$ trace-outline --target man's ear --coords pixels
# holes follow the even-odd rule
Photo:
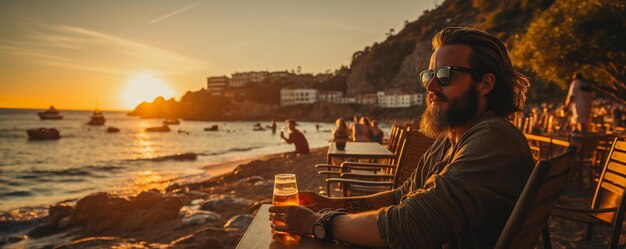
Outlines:
[[[484,74],[481,81],[478,85],[478,89],[480,96],[485,96],[489,93],[490,93],[493,88],[495,84],[496,79],[494,74],[490,73],[486,74]]]

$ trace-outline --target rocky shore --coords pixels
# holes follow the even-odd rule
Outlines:
[[[324,177],[317,174],[313,165],[325,161],[326,148],[313,149],[310,155],[296,155],[289,153],[271,155],[244,162],[233,162],[219,166],[219,170],[226,173],[204,181],[184,185],[174,184],[161,191],[157,190],[146,191],[136,196],[128,197],[115,196],[109,193],[96,193],[78,200],[75,205],[61,203],[49,207],[46,218],[35,218],[19,223],[7,223],[7,217],[0,217],[0,230],[21,230],[25,232],[0,237],[0,247],[9,248],[204,248],[235,248],[253,218],[256,211],[261,204],[271,202],[274,175],[281,173],[296,173],[299,189],[317,191],[323,187]],[[550,224],[553,248],[605,248],[611,227],[605,225],[597,226],[594,233],[594,240],[585,242],[580,241],[584,225],[556,219],[551,219]],[[544,247],[539,240],[538,248]]]
[[[273,175],[281,173],[295,173],[301,190],[318,190],[324,180],[315,171],[314,164],[325,162],[326,148],[313,149],[310,155],[296,155],[289,153],[270,155],[243,163],[235,167],[231,172],[200,182],[182,185],[174,184],[161,191],[157,190],[146,191],[136,196],[122,197],[103,192],[92,194],[77,201],[75,205],[61,204],[50,206],[46,218],[36,218],[27,224],[20,223],[24,228],[25,234],[14,234],[0,239],[0,247],[11,248],[109,248],[113,247],[134,248],[235,248],[261,203],[271,203],[273,184]],[[227,164],[222,170],[229,169]]]

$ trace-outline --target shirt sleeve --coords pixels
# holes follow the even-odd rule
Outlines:
[[[398,204],[381,209],[378,214],[377,225],[381,238],[391,248],[432,248],[439,247],[446,241],[489,223],[506,221],[532,169],[532,162],[529,151],[523,148],[529,146],[521,138],[507,139],[503,135],[512,136],[488,129],[477,129],[469,132],[468,138],[458,144],[459,148],[449,164],[445,165],[442,171],[430,177],[423,188],[416,189],[412,192],[406,193],[405,185],[395,193],[404,194]]]

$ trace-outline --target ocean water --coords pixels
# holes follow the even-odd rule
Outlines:
[[[64,120],[40,120],[36,114],[39,110],[0,109],[0,214],[14,208],[44,206],[65,200],[79,198],[98,191],[108,191],[124,194],[132,194],[151,188],[163,188],[175,181],[192,181],[212,177],[210,165],[231,161],[242,160],[268,154],[293,151],[293,146],[280,141],[279,130],[283,123],[277,121],[278,129],[275,135],[268,129],[264,131],[252,131],[255,122],[218,122],[181,120],[180,125],[171,125],[171,132],[145,132],[145,128],[161,125],[162,119],[143,119],[128,116],[123,112],[103,112],[107,120],[104,126],[90,126],[85,124],[91,115],[91,111],[72,111],[60,110]],[[330,123],[319,123],[320,129],[316,130],[316,123],[299,122],[298,129],[304,131],[311,148],[327,146],[330,135],[329,130],[335,126]],[[49,141],[28,141],[26,129],[42,127],[55,128],[60,131],[61,139]],[[179,161],[162,158],[179,153],[197,153],[199,158],[189,161]],[[216,132],[204,131],[204,127],[218,125],[220,130]],[[106,128],[112,126],[120,129],[120,133],[107,133]],[[258,121],[264,126],[272,124],[267,121]]]

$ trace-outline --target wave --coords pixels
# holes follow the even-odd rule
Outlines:
[[[91,171],[78,168],[68,168],[70,169],[58,170],[35,170],[31,171],[32,173],[46,175],[52,175],[73,176],[92,176],[94,175]]]
[[[265,146],[254,146],[250,147],[237,147],[222,151],[212,152],[206,152],[200,153],[197,155],[206,156],[212,156],[221,155],[234,152],[241,152],[250,151],[256,149],[262,148]]]
[[[32,192],[28,191],[12,191],[10,192],[4,193],[0,193],[0,197],[6,196],[9,197],[19,197],[32,196],[33,194]]]

